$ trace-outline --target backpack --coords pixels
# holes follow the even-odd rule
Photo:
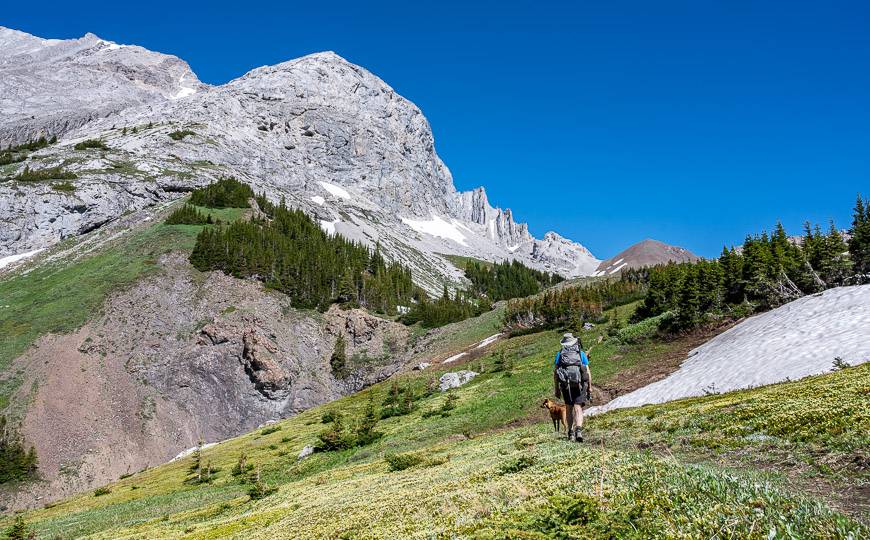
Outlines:
[[[557,367],[557,376],[561,382],[575,385],[579,385],[582,380],[582,359],[579,347],[575,346],[562,348],[560,353],[559,364]]]

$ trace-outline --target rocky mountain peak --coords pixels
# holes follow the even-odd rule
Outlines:
[[[667,244],[653,239],[646,239],[633,245],[611,258],[601,262],[597,268],[594,275],[611,275],[616,274],[626,268],[638,268],[671,262],[691,262],[701,258],[684,248]]]
[[[184,97],[205,88],[185,62],[174,56],[153,52],[138,46],[120,45],[89,33],[78,39],[44,39],[22,32],[0,27],[0,118],[0,145],[16,144],[44,136],[60,136],[90,121],[129,107]]]

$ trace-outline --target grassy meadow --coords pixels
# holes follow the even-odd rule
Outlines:
[[[414,389],[414,408],[409,414],[382,419],[375,428],[384,435],[372,444],[340,451],[318,452],[299,462],[296,457],[303,446],[315,444],[335,412],[359,420],[371,403],[379,408],[389,394],[393,380],[203,450],[202,455],[216,469],[212,483],[192,484],[187,480],[193,458],[186,458],[118,480],[103,494],[87,493],[24,515],[42,538],[521,538],[861,538],[869,534],[866,525],[830,507],[836,500],[816,495],[791,481],[796,474],[844,490],[866,486],[866,476],[858,467],[827,469],[800,466],[800,457],[817,456],[839,465],[866,458],[867,408],[870,368],[866,365],[811,379],[814,398],[808,399],[805,381],[608,413],[589,421],[586,444],[569,443],[555,434],[539,402],[552,392],[551,361],[560,332],[555,330],[503,339],[477,359],[455,365],[483,372],[465,386],[445,393],[426,391],[445,369],[438,366],[397,377],[397,385]],[[595,383],[605,385],[629,371],[650,366],[681,343],[646,339],[627,344],[608,337],[592,351]],[[274,493],[258,500],[248,496],[252,481],[231,472],[243,453],[249,466]],[[749,462],[740,456],[765,451],[772,444],[782,452],[779,467]],[[606,334],[612,321],[583,334],[589,343]],[[476,334],[465,328],[468,346],[488,331]]]

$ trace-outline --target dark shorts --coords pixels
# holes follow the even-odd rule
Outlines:
[[[586,402],[586,395],[587,393],[583,385],[578,385],[560,384],[560,389],[562,397],[566,405],[584,405]]]

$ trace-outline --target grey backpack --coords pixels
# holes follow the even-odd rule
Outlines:
[[[559,364],[557,368],[557,374],[561,382],[580,385],[582,379],[582,359],[580,354],[579,347],[575,345],[570,347],[563,347],[560,353]]]

